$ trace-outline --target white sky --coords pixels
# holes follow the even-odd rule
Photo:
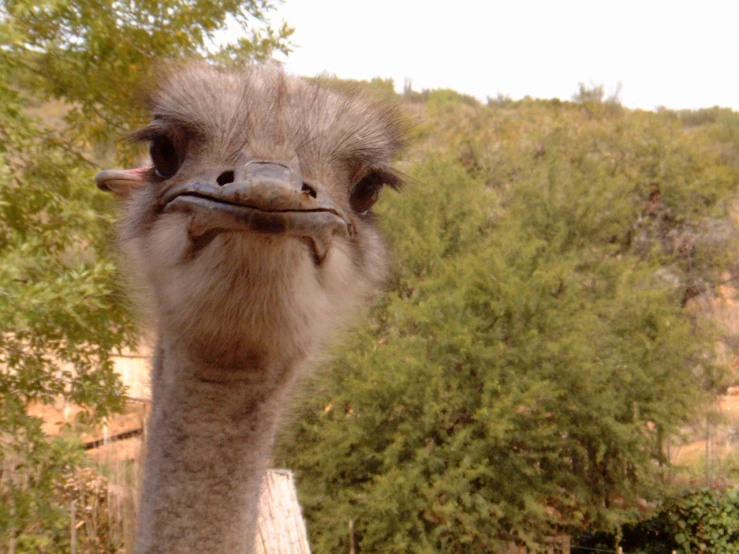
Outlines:
[[[288,0],[270,16],[274,24],[283,19],[296,29],[293,39],[296,48],[284,62],[288,72],[312,76],[326,71],[342,78],[369,79],[376,76],[393,78],[398,89],[402,89],[405,77],[411,79],[414,90],[430,88],[451,88],[483,99],[500,93],[516,99],[525,97],[570,99],[580,83],[605,85],[607,95],[613,93],[621,83],[620,100],[628,107],[651,109],[661,105],[674,109],[708,107],[718,105],[739,110],[739,0],[616,0],[519,0]]]

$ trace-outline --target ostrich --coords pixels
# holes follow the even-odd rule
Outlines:
[[[403,177],[388,164],[403,142],[403,124],[395,108],[356,95],[332,91],[269,66],[253,66],[231,72],[198,64],[165,74],[150,99],[154,119],[132,139],[150,144],[151,167],[101,171],[96,178],[99,187],[123,199],[120,245],[148,290],[157,337],[152,374],[152,402],[136,546],[138,554],[162,553],[239,554],[252,552],[260,487],[281,414],[296,382],[376,291],[386,273],[386,250],[377,231],[371,209],[384,185],[397,188]]]

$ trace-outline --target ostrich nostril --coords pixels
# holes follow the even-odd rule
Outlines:
[[[222,174],[218,176],[217,181],[218,185],[223,186],[230,183],[234,182],[235,174],[234,176],[234,171],[227,171],[222,173]]]
[[[308,195],[313,198],[317,198],[317,194],[314,188],[313,188],[309,185],[307,183],[303,182],[301,191],[307,195]]]

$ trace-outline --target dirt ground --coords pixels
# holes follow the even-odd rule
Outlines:
[[[718,407],[723,417],[724,421],[711,426],[693,430],[692,435],[699,438],[686,444],[670,446],[670,458],[673,465],[683,470],[687,478],[702,486],[708,478],[709,483],[718,484],[739,484],[739,394],[718,397]],[[709,465],[706,464],[706,455],[708,451]]]

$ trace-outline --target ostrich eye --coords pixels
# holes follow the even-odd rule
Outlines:
[[[180,167],[180,160],[174,145],[170,139],[164,136],[158,136],[151,140],[150,145],[150,155],[154,165],[155,170],[158,176],[166,179],[175,175]]]
[[[367,175],[358,182],[351,191],[349,201],[351,209],[358,214],[362,215],[368,212],[378,200],[383,184],[382,176],[377,173],[373,172]]]

